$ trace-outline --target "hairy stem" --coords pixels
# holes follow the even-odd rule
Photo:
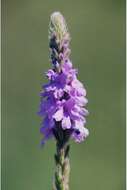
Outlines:
[[[55,156],[55,160],[56,166],[54,180],[53,186],[53,190],[69,190],[69,177],[70,171],[69,154],[69,145],[67,145],[61,146],[57,141],[56,148],[57,150]]]

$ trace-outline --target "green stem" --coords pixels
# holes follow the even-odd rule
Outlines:
[[[53,190],[69,190],[69,177],[70,171],[69,154],[69,145],[60,146],[60,143],[59,145],[58,141],[56,145],[57,149],[55,157],[56,166],[55,175],[54,179]]]

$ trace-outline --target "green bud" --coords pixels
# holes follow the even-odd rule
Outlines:
[[[65,36],[68,32],[68,30],[66,22],[64,18],[60,12],[54,12],[51,16],[50,20],[49,29],[49,39],[51,39],[54,34],[56,38],[56,39],[58,42],[58,43],[62,41]]]

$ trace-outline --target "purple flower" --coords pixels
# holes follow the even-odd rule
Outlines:
[[[51,16],[50,31],[49,40],[51,61],[53,68],[48,70],[46,74],[48,79],[48,83],[43,86],[40,94],[41,98],[39,114],[43,120],[42,125],[40,131],[44,136],[42,142],[44,142],[50,138],[55,136],[56,138],[56,133],[59,128],[60,127],[63,132],[67,130],[67,134],[77,142],[82,142],[89,134],[89,130],[84,127],[86,123],[86,116],[88,115],[88,111],[85,107],[88,101],[86,97],[86,91],[82,83],[78,80],[77,75],[78,73],[76,69],[74,69],[72,63],[69,58],[70,51],[69,46],[70,39],[67,27],[64,19],[60,13],[55,13]]]

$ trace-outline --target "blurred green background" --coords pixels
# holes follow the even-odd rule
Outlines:
[[[70,0],[66,1],[54,0],[21,0],[2,0],[2,190],[50,190],[52,185],[52,180],[54,168],[54,159],[55,145],[54,141],[49,141],[42,150],[39,146],[41,136],[39,132],[40,122],[40,118],[35,114],[37,113],[40,99],[39,94],[42,85],[46,81],[44,73],[50,67],[49,58],[47,33],[50,14],[54,11],[61,11],[67,20],[72,39],[71,44],[72,53],[71,56],[74,66],[79,69],[79,78],[84,84],[87,90],[87,96],[89,100],[88,107],[90,114],[87,120],[87,127],[90,131],[90,135],[84,143],[78,144],[71,142],[71,152],[70,156],[71,164],[70,190],[125,190],[125,0],[80,0],[76,1]]]

